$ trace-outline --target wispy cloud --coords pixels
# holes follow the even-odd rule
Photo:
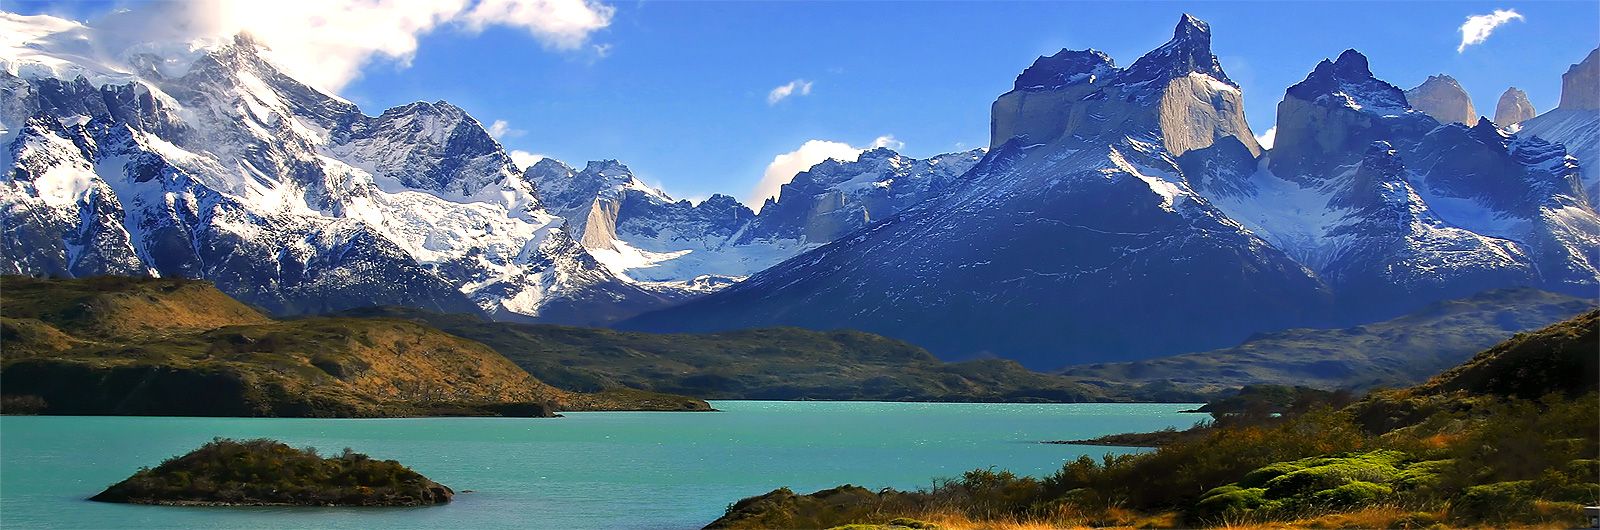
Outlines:
[[[267,56],[290,74],[321,89],[336,92],[360,75],[363,68],[379,58],[406,67],[420,46],[420,37],[446,26],[473,34],[494,26],[522,29],[547,48],[569,52],[584,52],[592,34],[610,25],[616,9],[597,0],[322,0],[267,2],[258,0],[173,0],[134,2],[88,22],[95,51],[108,57],[119,57],[129,50],[222,42],[243,31],[268,48]]]
[[[797,173],[808,170],[815,165],[829,159],[836,159],[844,161],[855,161],[861,153],[867,150],[880,147],[888,147],[892,149],[903,149],[904,143],[895,139],[892,135],[885,135],[874,139],[868,146],[856,147],[843,142],[827,140],[807,140],[796,150],[775,156],[764,171],[763,176],[745,202],[752,208],[759,210],[767,198],[778,196],[782,186],[792,180]]]
[[[767,99],[769,105],[774,105],[783,100],[792,96],[797,95],[804,96],[810,93],[813,85],[812,81],[801,79],[797,79],[772,89],[769,93]]]
[[[1265,149],[1271,149],[1275,143],[1276,127],[1274,126],[1255,138],[1260,146]]]
[[[512,150],[509,154],[515,166],[520,169],[525,169],[529,167],[543,159],[548,158],[546,155],[531,153],[527,151],[519,150]]]
[[[1498,27],[1513,20],[1521,20],[1525,18],[1513,9],[1498,9],[1489,14],[1469,16],[1459,29],[1462,35],[1461,43],[1458,47],[1458,53],[1464,52],[1467,46],[1479,44],[1485,41],[1492,33]]]
[[[512,128],[506,120],[494,120],[487,130],[490,135],[498,140],[517,137],[524,135],[527,131]]]

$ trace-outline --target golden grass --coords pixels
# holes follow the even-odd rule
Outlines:
[[[1099,528],[1122,529],[1181,528],[1176,512],[1152,515],[1142,514],[1118,508],[1111,508],[1092,516],[1082,514],[1062,513],[1053,516],[1029,518],[975,519],[958,512],[926,512],[910,515],[911,518],[937,525],[940,530],[1070,530]]]
[[[956,512],[928,512],[910,515],[914,519],[935,524],[942,530],[1042,530],[1186,528],[1175,513],[1149,515],[1116,508],[1110,508],[1094,516],[1063,514],[1046,518],[978,520]],[[1444,510],[1416,511],[1393,505],[1371,507],[1349,512],[1328,514],[1287,521],[1237,521],[1211,527],[1222,530],[1295,530],[1318,529],[1390,529],[1460,527],[1449,523]],[[1568,508],[1551,503],[1541,511],[1548,511],[1546,521],[1532,524],[1504,525],[1483,525],[1467,528],[1512,528],[1538,530],[1571,528],[1572,520]]]

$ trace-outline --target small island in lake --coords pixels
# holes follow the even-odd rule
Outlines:
[[[104,502],[166,505],[213,506],[423,506],[449,503],[454,491],[393,460],[377,460],[347,448],[339,456],[321,457],[313,448],[297,449],[280,442],[264,439],[242,441],[218,438],[187,454],[170,458],[154,468],[143,468],[127,479],[113,485],[89,500]]]

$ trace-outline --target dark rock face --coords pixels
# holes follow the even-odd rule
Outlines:
[[[1185,13],[1175,28],[1173,38],[1165,45],[1139,58],[1120,75],[1119,82],[1133,84],[1154,80],[1168,79],[1195,73],[1204,75],[1237,88],[1237,84],[1228,78],[1211,49],[1211,32],[1208,24]]]
[[[1102,77],[1115,69],[1114,61],[1104,53],[1094,50],[1085,50],[1079,51],[1063,50],[1053,55],[1041,57],[1019,75],[1014,84],[1016,90],[1033,89],[1052,89],[1082,82],[1093,82],[1093,77]]]
[[[1321,179],[1332,175],[1337,167],[1358,163],[1367,147],[1373,143],[1397,136],[1419,136],[1437,124],[1422,114],[1409,110],[1404,92],[1395,86],[1375,78],[1370,71],[1367,58],[1354,50],[1346,50],[1334,61],[1322,60],[1303,81],[1288,88],[1278,108],[1278,126],[1270,167],[1274,174],[1287,179]]]

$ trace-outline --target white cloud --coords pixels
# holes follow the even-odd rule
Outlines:
[[[1265,149],[1271,149],[1275,142],[1276,129],[1275,125],[1262,134],[1255,137],[1255,138],[1260,146]]]
[[[518,169],[524,170],[543,159],[548,158],[546,155],[533,153],[521,150],[513,150],[508,153],[514,164]]]
[[[877,138],[866,147],[855,147],[843,142],[824,140],[807,140],[796,150],[775,156],[764,172],[762,177],[744,203],[759,211],[767,198],[778,196],[782,186],[792,180],[797,173],[808,170],[813,166],[830,158],[845,161],[855,161],[861,153],[872,148],[885,147],[898,150],[904,148],[904,143],[897,140],[891,135],[884,135]]]
[[[773,105],[793,95],[809,95],[813,85],[812,81],[801,79],[796,79],[786,84],[776,87],[769,92],[767,99],[769,105]]]
[[[268,57],[294,77],[324,90],[336,92],[360,75],[361,69],[379,57],[407,67],[419,46],[419,37],[449,24],[473,33],[495,25],[524,29],[543,45],[554,50],[580,51],[592,33],[609,25],[615,9],[596,0],[228,0],[181,0],[153,2],[133,2],[90,23],[102,53],[115,58],[128,50],[214,44],[244,31],[269,48]]]
[[[524,135],[527,131],[512,128],[506,120],[494,120],[487,130],[490,135],[498,140],[508,138],[518,137]]]
[[[592,0],[479,0],[462,17],[469,30],[480,31],[488,26],[501,25],[525,28],[543,44],[557,49],[574,50],[583,46],[591,33],[608,26],[615,12],[615,8]],[[390,0],[400,3],[411,0]]]
[[[1459,29],[1462,35],[1462,39],[1458,49],[1458,53],[1464,52],[1465,48],[1470,45],[1480,44],[1486,40],[1497,27],[1513,20],[1523,20],[1523,16],[1512,9],[1497,9],[1490,14],[1469,16]]]

